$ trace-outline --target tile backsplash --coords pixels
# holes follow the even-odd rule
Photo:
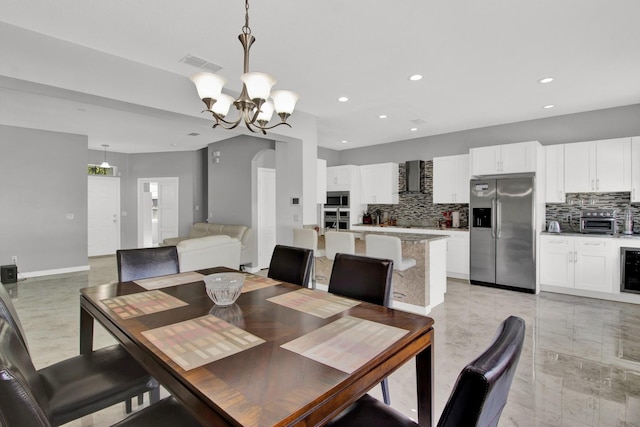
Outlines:
[[[581,211],[589,209],[617,209],[617,226],[619,231],[623,231],[623,222],[625,210],[631,207],[634,217],[634,230],[640,230],[640,206],[630,204],[630,192],[617,192],[615,193],[568,193],[566,196],[566,203],[562,204],[546,204],[546,222],[555,220],[560,222],[562,231],[572,231],[579,232],[580,226],[579,221]],[[566,220],[569,215],[572,220]]]
[[[396,219],[398,225],[438,226],[438,221],[445,219],[442,212],[449,211],[456,211],[460,212],[460,225],[462,229],[468,227],[468,204],[433,204],[433,160],[424,161],[424,167],[421,173],[421,179],[423,183],[424,193],[418,194],[402,194],[405,188],[405,182],[406,176],[404,163],[399,164],[399,204],[368,204],[368,213],[374,214],[377,211],[388,216]]]

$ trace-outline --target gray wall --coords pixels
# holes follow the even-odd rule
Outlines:
[[[18,255],[18,272],[29,272],[76,267],[88,265],[87,254],[87,136],[44,131],[0,125],[0,264],[9,264],[13,255]],[[73,220],[66,219],[66,214],[73,214]]]
[[[322,147],[317,147],[317,156],[319,159],[323,159],[327,161],[327,167],[340,165],[340,152],[338,151]]]
[[[353,164],[357,165],[390,162],[404,162],[408,160],[430,160],[434,157],[467,153],[469,148],[535,140],[544,145],[560,144],[640,135],[640,104],[634,105],[513,123],[469,130],[355,149],[339,151],[339,164]],[[330,160],[326,153],[319,150],[317,156]]]
[[[209,165],[208,172],[208,221],[212,223],[239,224],[251,226],[252,222],[252,189],[251,176],[252,160],[257,153],[265,149],[275,149],[275,141],[242,135],[208,145],[207,161]],[[212,154],[215,150],[220,152],[220,162],[215,164],[212,161]]]
[[[195,151],[190,151],[159,153],[126,154],[107,152],[107,159],[110,164],[118,167],[118,173],[121,179],[121,248],[138,248],[137,207],[137,179],[145,178],[179,177],[179,236],[187,235],[194,222],[204,222],[206,218],[207,199],[206,166],[207,157],[206,148]],[[104,158],[104,151],[89,150],[89,163],[101,163]]]

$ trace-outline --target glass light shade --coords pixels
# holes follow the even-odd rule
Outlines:
[[[277,90],[279,91],[274,91],[271,95],[273,99],[275,110],[277,113],[281,113],[292,114],[299,97],[297,93],[291,91],[281,90]]]
[[[212,107],[212,111],[219,115],[219,116],[224,117],[228,114],[230,107],[233,103],[235,101],[234,98],[226,94],[220,94],[218,98],[216,103],[214,103]]]
[[[261,107],[261,111],[258,115],[257,120],[260,121],[268,122],[270,121],[274,111],[274,106],[271,100],[267,100]]]
[[[248,73],[242,74],[240,78],[245,85],[250,99],[259,99],[266,100],[269,98],[272,86],[278,81],[267,73],[253,72]]]
[[[211,98],[217,100],[221,95],[222,88],[226,83],[226,79],[213,73],[201,72],[202,73],[197,73],[191,76],[191,81],[195,84],[198,94],[201,99]]]

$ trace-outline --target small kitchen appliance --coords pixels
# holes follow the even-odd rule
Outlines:
[[[623,234],[627,235],[631,235],[634,234],[634,230],[633,232],[634,225],[633,212],[631,209],[627,209],[626,211],[625,209],[625,214],[623,222]]]
[[[547,230],[548,232],[555,233],[560,233],[561,231],[560,225],[558,221],[551,221],[548,223]]]
[[[597,210],[584,210],[581,212],[580,223],[580,232],[586,234],[616,234],[616,210],[612,209],[599,209]]]

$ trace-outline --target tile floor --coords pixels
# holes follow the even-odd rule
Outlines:
[[[500,426],[593,426],[640,427],[640,306],[635,305],[548,293],[532,295],[474,286],[458,281],[449,281],[445,302],[434,309],[430,315],[435,319],[435,415],[439,416],[461,368],[482,351],[490,341],[500,321],[512,314],[522,317],[527,323],[526,340],[508,403],[501,418]],[[37,369],[78,353],[78,288],[114,281],[116,277],[114,257],[90,258],[91,270],[87,272],[28,279],[18,284],[15,303],[27,335]],[[392,406],[411,416],[415,416],[415,368],[409,362],[390,377]],[[124,412],[124,404],[115,406],[67,425],[69,426],[107,426],[121,418]],[[96,327],[96,346],[111,344],[113,340],[107,333]],[[380,386],[370,392],[380,399]]]

